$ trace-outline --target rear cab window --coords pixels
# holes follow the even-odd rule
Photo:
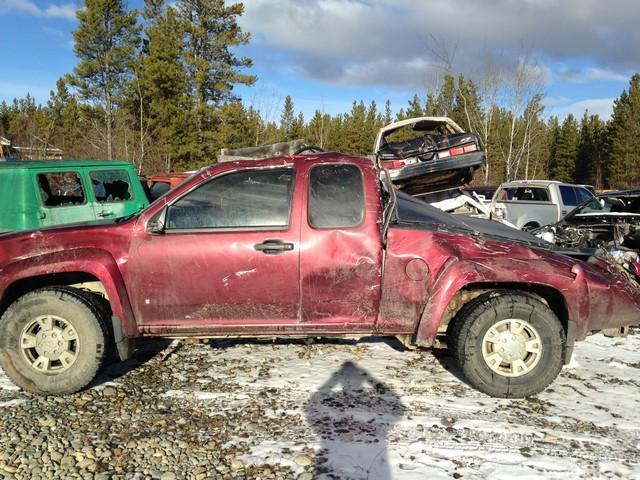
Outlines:
[[[497,200],[500,201],[513,201],[536,202],[550,202],[550,197],[548,189],[544,187],[533,187],[527,186],[525,187],[508,187],[504,188],[498,193]]]
[[[308,218],[309,225],[315,228],[346,228],[359,226],[363,222],[365,213],[364,192],[364,185],[362,173],[355,164],[326,164],[316,166],[311,169],[309,179]]]
[[[79,172],[73,171],[66,171],[62,172],[58,172],[38,173],[36,178],[43,206],[48,207],[57,207],[79,205],[86,203],[86,195]]]

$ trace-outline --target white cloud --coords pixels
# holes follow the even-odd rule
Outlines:
[[[631,72],[625,74],[616,72],[609,69],[603,68],[588,68],[586,77],[590,80],[599,80],[614,81],[628,83],[631,76]]]
[[[584,84],[596,81],[609,81],[627,83],[633,72],[632,70],[624,72],[618,72],[608,68],[603,68],[593,67],[584,69],[570,68],[563,66],[559,70],[560,78],[570,83],[579,84]]]
[[[52,5],[47,7],[45,11],[45,16],[50,17],[64,18],[72,20],[76,18],[76,13],[77,9],[76,5],[70,4],[63,4],[61,5]]]
[[[582,72],[586,79],[593,81],[628,79],[626,72],[640,65],[640,31],[637,27],[637,17],[629,13],[637,10],[637,0],[618,0],[611,2],[596,0],[566,0],[562,2],[547,0],[531,0],[520,2],[501,0],[490,2],[483,0],[431,0],[427,2],[406,0],[246,0],[246,12],[240,20],[243,28],[253,34],[253,44],[283,49],[290,54],[289,62],[299,65],[307,76],[330,83],[345,84],[356,81],[376,85],[386,75],[390,86],[392,81],[410,86],[415,83],[418,68],[411,67],[419,59],[426,75],[434,62],[451,63],[456,71],[480,72],[487,67],[487,61],[503,62],[488,67],[509,70],[508,60],[525,55],[557,62],[578,58],[589,58],[596,67]],[[549,82],[550,72],[542,65],[540,73]]]
[[[572,103],[565,98],[562,98],[550,104],[547,102],[546,104],[549,108],[549,114],[558,116],[561,120],[570,113],[580,120],[586,110],[589,115],[597,115],[604,120],[609,120],[612,114],[614,98],[596,98],[583,100]]]
[[[29,0],[0,0],[0,14],[4,14],[12,12],[20,12],[43,18],[60,18],[74,21],[77,8],[76,5],[69,3],[57,5],[50,5],[45,8],[39,8],[36,4]]]
[[[607,120],[612,116],[614,98],[605,98],[601,99],[589,99],[576,102],[570,105],[566,109],[566,113],[573,113],[576,118],[580,118],[586,110],[589,115],[598,115],[603,119]]]

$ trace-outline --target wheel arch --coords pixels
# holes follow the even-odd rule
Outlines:
[[[575,323],[571,320],[567,303],[563,294],[553,287],[546,285],[522,282],[472,282],[461,286],[456,290],[450,293],[444,302],[440,303],[440,308],[436,309],[436,305],[432,305],[431,309],[426,308],[422,316],[416,337],[416,344],[430,346],[436,342],[436,337],[446,334],[450,322],[465,305],[484,293],[495,291],[499,296],[500,292],[513,293],[518,293],[536,298],[546,304],[559,319],[565,331],[567,338],[567,351],[565,355],[565,362],[569,361],[575,341],[575,334],[576,328]]]
[[[566,333],[570,321],[568,308],[564,297],[561,292],[554,288],[547,285],[513,282],[479,282],[466,285],[457,291],[449,303],[440,323],[438,333],[446,331],[450,322],[465,304],[484,293],[491,292],[495,292],[498,296],[502,293],[518,293],[536,298],[541,301],[549,307],[559,319]]]
[[[11,303],[21,296],[39,288],[54,286],[71,286],[103,295],[108,301],[114,318],[118,320],[125,335],[132,338],[139,334],[126,289],[118,267],[114,259],[106,252],[99,250],[84,250],[67,250],[34,258],[30,258],[11,263],[4,268],[1,286],[2,296],[0,300],[0,316]]]

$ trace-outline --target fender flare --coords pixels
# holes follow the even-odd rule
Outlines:
[[[416,330],[415,343],[421,346],[432,346],[435,342],[439,327],[445,317],[446,312],[455,296],[466,287],[473,284],[475,288],[487,283],[487,289],[496,289],[498,285],[503,284],[512,289],[514,285],[522,285],[524,292],[528,282],[523,282],[516,271],[506,272],[501,269],[492,268],[490,260],[482,264],[472,261],[460,261],[456,259],[450,259],[445,265],[433,286],[430,297],[423,311]],[[579,317],[578,312],[571,310],[562,291],[552,284],[536,282],[533,286],[541,287],[547,290],[551,290],[563,300],[567,311],[567,333],[575,339],[576,333],[576,321]],[[567,344],[573,346],[573,342]],[[578,287],[583,283],[579,282]]]
[[[139,335],[133,312],[120,270],[114,258],[104,250],[92,248],[79,248],[48,253],[19,259],[5,266],[0,277],[0,292],[4,293],[14,284],[19,281],[35,277],[41,277],[59,273],[82,273],[89,274],[96,278],[102,283],[109,298],[113,316],[120,319],[123,333],[128,337],[135,337]]]

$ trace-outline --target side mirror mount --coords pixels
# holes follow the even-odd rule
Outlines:
[[[165,229],[165,225],[167,210],[167,206],[153,216],[148,222],[146,228],[148,233],[152,235],[158,235],[164,233]]]

